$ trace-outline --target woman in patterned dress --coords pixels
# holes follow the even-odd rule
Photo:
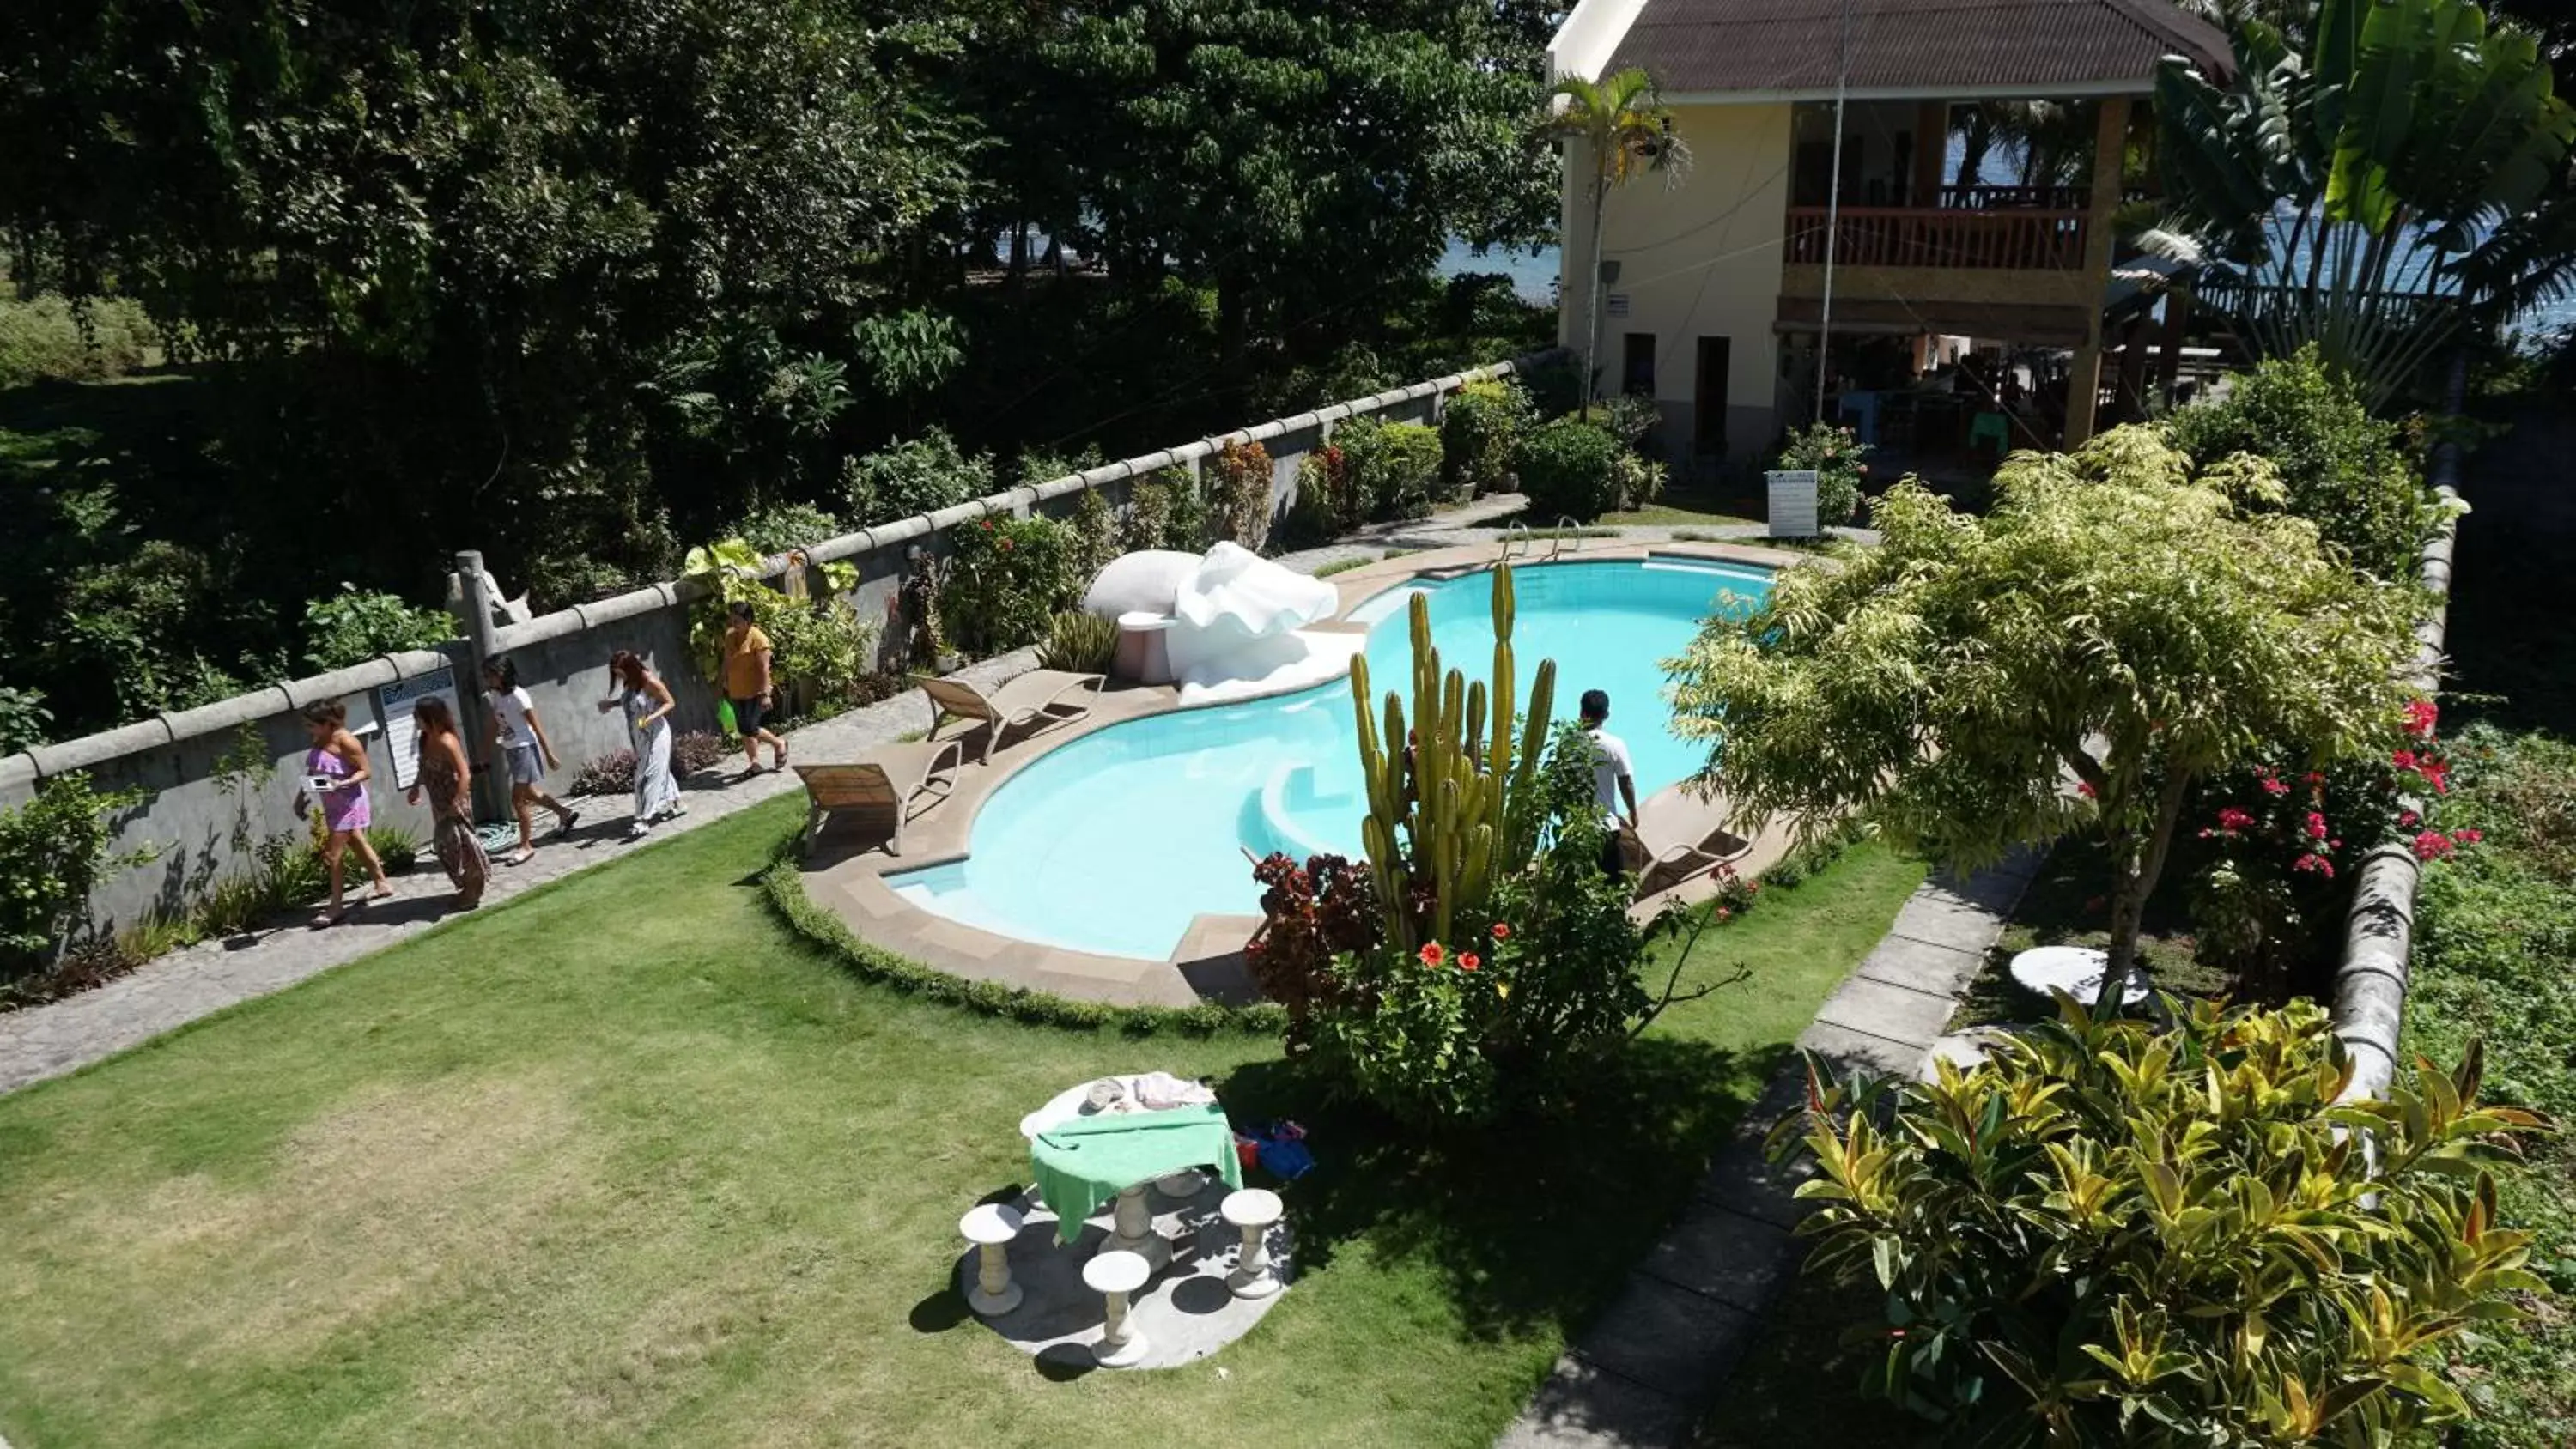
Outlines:
[[[489,862],[474,825],[470,797],[471,769],[452,712],[444,700],[434,696],[421,699],[415,707],[418,742],[418,771],[407,798],[417,806],[426,790],[434,820],[433,847],[441,867],[458,889],[457,904],[461,910],[478,906],[488,880]]]

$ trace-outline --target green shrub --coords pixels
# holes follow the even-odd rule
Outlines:
[[[1258,442],[1243,443],[1227,442],[1207,465],[1213,474],[1212,491],[1218,505],[1217,536],[1257,553],[1265,550],[1273,516],[1272,499],[1275,468],[1268,450]]]
[[[87,381],[124,375],[143,366],[154,333],[139,303],[123,298],[96,298],[77,306],[59,295],[46,294],[24,303],[0,297],[0,388],[18,387],[41,381]]]
[[[1119,629],[1113,621],[1078,609],[1061,612],[1055,617],[1039,647],[1038,662],[1042,668],[1088,673],[1108,673],[1115,658]]]
[[[1206,510],[1198,481],[1185,468],[1169,467],[1131,483],[1124,543],[1127,551],[1164,549],[1198,553],[1207,547]]]
[[[98,883],[110,874],[153,858],[150,850],[119,853],[113,849],[113,816],[142,804],[141,790],[95,792],[86,773],[74,772],[45,779],[26,803],[0,812],[0,979],[39,971],[87,919],[89,897]]]
[[[47,741],[54,717],[44,705],[44,693],[40,690],[0,686],[0,755],[22,752]]]
[[[2433,1348],[2465,1328],[2524,1316],[2516,1296],[2543,1287],[2525,1267],[2527,1235],[2500,1227],[2488,1164],[2511,1159],[2506,1135],[2538,1120],[2516,1109],[2478,1107],[2479,1054],[2448,1076],[2425,1064],[2385,1102],[2335,1106],[2348,1071],[2324,1010],[2304,1001],[2280,1012],[2226,1011],[2207,1001],[2181,1009],[2172,1029],[2107,1014],[2098,1020],[2062,999],[2061,1018],[1995,1044],[1989,1062],[1965,1073],[1945,1064],[1938,1080],[1810,1087],[1811,1111],[1782,1125],[1821,1169],[1798,1193],[1818,1206],[1799,1231],[1815,1239],[1810,1269],[1875,1282],[1887,1295],[1887,1351],[1871,1370],[1870,1387],[1943,1423],[1956,1443],[2379,1444],[2468,1414],[2459,1390],[2427,1367]]]
[[[1368,518],[1380,520],[1412,519],[1428,516],[1439,481],[1441,452],[1439,431],[1425,425],[1387,422],[1376,418],[1362,418],[1339,426],[1332,440],[1343,452],[1349,482],[1356,495],[1367,500]]]
[[[759,622],[773,644],[773,678],[802,703],[842,706],[858,701],[865,681],[875,674],[879,627],[875,620],[861,616],[843,593],[831,592],[818,599],[803,601],[785,598]]]
[[[1526,513],[1532,520],[1552,524],[1562,517],[1586,524],[1617,507],[1624,448],[1610,432],[1600,426],[1568,418],[1533,429],[1517,442],[1512,457],[1512,468],[1528,501]]]
[[[1857,517],[1863,479],[1868,471],[1865,460],[1872,446],[1860,441],[1852,428],[1818,421],[1789,435],[1772,466],[1780,470],[1815,470],[1817,474],[1817,516],[1819,527],[1848,526]]]
[[[1665,464],[1633,452],[1623,452],[1618,459],[1615,471],[1618,505],[1621,509],[1635,511],[1656,502],[1663,494],[1668,476]]]
[[[1086,581],[1076,577],[1078,541],[1071,527],[1035,516],[1027,519],[981,519],[949,531],[950,564],[938,607],[946,641],[974,657],[990,656],[1036,642],[1046,635],[1057,613],[1074,606]]]
[[[2372,417],[2356,392],[2325,369],[2312,347],[2289,359],[2272,359],[2233,377],[2226,396],[2178,410],[2164,424],[2176,445],[2203,468],[2235,453],[2251,453],[2273,462],[2287,491],[2287,509],[2316,523],[2327,541],[2344,549],[2356,567],[2391,580],[2413,577],[2421,546],[2438,522],[2439,514],[2408,460],[2397,426]]]
[[[1121,552],[1119,521],[1100,489],[1091,487],[1078,495],[1070,525],[1076,537],[1076,568],[1084,588]]]
[[[382,655],[437,646],[459,636],[456,619],[444,610],[411,607],[396,594],[357,590],[345,583],[340,594],[308,602],[305,613],[305,660],[316,672],[343,668]]]
[[[410,872],[418,862],[422,839],[402,826],[388,823],[371,824],[366,833],[367,841],[388,873]]]
[[[1310,547],[1326,543],[1357,525],[1358,519],[1345,520],[1345,511],[1351,504],[1346,455],[1336,446],[1327,443],[1299,459],[1295,496],[1283,524],[1284,536],[1291,547]]]
[[[1014,469],[1017,483],[1026,486],[1053,481],[1103,466],[1107,461],[1097,445],[1092,444],[1070,453],[1041,449],[1023,450]]]
[[[1532,405],[1525,389],[1508,379],[1490,379],[1467,384],[1447,402],[1439,427],[1442,452],[1441,491],[1443,501],[1455,503],[1502,488],[1508,480],[1511,447],[1532,419]]]
[[[861,527],[872,527],[924,515],[997,492],[994,469],[988,456],[964,454],[946,430],[934,426],[923,435],[842,463],[842,482],[850,516]]]
[[[762,554],[772,556],[823,542],[851,531],[837,515],[821,507],[805,503],[787,503],[752,510],[725,531],[727,536],[740,538]]]

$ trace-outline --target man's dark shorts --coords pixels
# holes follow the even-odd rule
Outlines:
[[[748,739],[757,734],[761,727],[764,711],[762,701],[756,697],[751,699],[734,698],[729,701],[734,715],[737,735]]]

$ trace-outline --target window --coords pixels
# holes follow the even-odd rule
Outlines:
[[[1651,333],[1630,332],[1625,335],[1625,341],[1622,392],[1652,396],[1655,390],[1656,335]]]

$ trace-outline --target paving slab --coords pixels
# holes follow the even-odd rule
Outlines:
[[[1575,1352],[1585,1362],[1691,1404],[1700,1401],[1711,1375],[1728,1371],[1746,1347],[1759,1320],[1754,1313],[1648,1276],[1633,1273],[1622,1291],[1585,1336]]]
[[[1986,960],[1985,948],[1965,949],[1941,946],[1891,935],[1872,949],[1855,973],[1859,978],[1925,991],[1954,998],[1981,974]]]
[[[1691,1209],[1649,1253],[1639,1269],[1643,1274],[1748,1312],[1759,1312],[1789,1274],[1794,1257],[1789,1229],[1717,1204],[1704,1203]]]
[[[1680,1400],[1570,1356],[1561,1359],[1526,1411],[1498,1440],[1499,1449],[1640,1449],[1684,1443],[1692,1428],[1693,1408]]]
[[[1855,974],[1845,980],[1817,1011],[1816,1023],[1841,1027],[1926,1049],[1942,1032],[1954,1011],[1954,1003],[1946,994],[1935,994],[1907,986],[1894,985]]]

